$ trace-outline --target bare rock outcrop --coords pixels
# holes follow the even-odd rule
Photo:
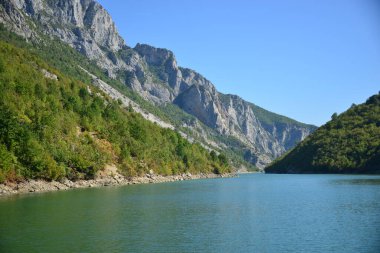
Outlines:
[[[227,95],[219,93],[213,84],[200,74],[190,69],[179,67],[174,54],[170,50],[158,48],[143,44],[138,44],[133,48],[127,46],[124,40],[119,34],[110,14],[98,3],[94,0],[1,0],[0,5],[0,22],[12,31],[24,37],[28,40],[42,41],[47,37],[56,38],[69,45],[93,61],[108,74],[111,78],[119,80],[148,101],[156,105],[163,105],[169,103],[173,103],[183,110],[183,114],[189,114],[195,117],[198,121],[184,122],[180,125],[187,127],[195,135],[207,141],[212,134],[214,142],[213,146],[223,147],[227,149],[233,144],[225,138],[234,138],[244,145],[243,150],[237,153],[244,153],[244,159],[260,168],[293,147],[313,131],[317,127],[300,123],[291,119],[267,111],[234,95]],[[112,96],[116,98],[114,90],[108,88],[104,90]],[[148,118],[156,118],[147,112]],[[162,121],[155,119],[157,123]]]

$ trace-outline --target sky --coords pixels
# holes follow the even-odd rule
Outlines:
[[[98,0],[112,16],[121,35],[129,46],[133,47],[138,43],[143,43],[173,51],[179,66],[190,68],[197,71],[213,83],[220,92],[238,95],[244,99],[271,111],[290,117],[299,121],[319,126],[327,122],[334,112],[341,113],[354,104],[363,103],[370,96],[380,91],[380,0],[147,0]]]

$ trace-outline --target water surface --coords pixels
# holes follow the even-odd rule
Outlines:
[[[380,176],[334,175],[278,175],[250,174],[235,178],[200,180],[149,185],[138,185],[119,187],[77,190],[0,198],[0,252],[177,252],[354,252],[380,252]]]

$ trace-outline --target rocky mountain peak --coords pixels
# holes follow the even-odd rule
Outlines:
[[[28,16],[38,19],[43,25],[52,26],[57,34],[62,29],[66,30],[65,32],[70,33],[69,28],[74,31],[78,28],[89,33],[89,37],[100,46],[105,47],[113,51],[116,51],[120,49],[125,45],[124,41],[118,33],[115,25],[110,15],[100,4],[93,0],[19,0],[9,0],[9,5],[13,4],[16,8],[20,10]],[[74,35],[78,40],[79,35],[75,33],[66,35]],[[63,28],[67,25],[66,29]]]
[[[110,15],[100,4],[93,0],[9,0],[1,2],[0,7],[0,22],[8,26],[11,30],[20,35],[27,38],[33,38],[38,37],[38,31],[44,33],[49,36],[58,38],[72,46],[92,60],[96,60],[101,67],[108,70],[110,76],[115,78],[115,73],[125,65],[121,62],[116,61],[112,54],[125,47],[125,43],[123,39],[118,33],[117,29]],[[30,18],[35,21],[31,26]]]
[[[196,71],[178,66],[175,56],[172,51],[143,44],[138,44],[133,48],[129,48],[119,34],[115,25],[110,15],[100,4],[93,0],[0,0],[0,22],[12,31],[28,39],[40,41],[45,39],[40,33],[56,38],[69,45],[93,61],[111,77],[122,82],[143,98],[157,105],[172,103],[176,105],[181,109],[183,114],[190,114],[203,123],[195,135],[201,135],[207,139],[207,132],[222,141],[215,146],[227,147],[239,141],[242,145],[238,144],[238,153],[242,154],[242,149],[248,150],[243,157],[257,166],[261,167],[291,148],[313,131],[315,127],[303,124],[279,115],[267,111],[250,103],[235,95],[225,95],[219,92],[212,83]],[[231,137],[233,141],[224,141]]]
[[[142,44],[138,43],[134,48],[135,51],[139,53],[139,54],[148,64],[156,66],[160,66],[165,65],[169,62],[169,63],[173,64],[173,68],[177,68],[177,65],[176,60],[172,51],[165,49],[161,48],[157,48],[146,44]]]

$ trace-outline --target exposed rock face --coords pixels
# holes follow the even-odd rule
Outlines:
[[[133,48],[128,47],[118,33],[115,25],[107,11],[94,0],[0,0],[0,22],[16,33],[30,40],[44,40],[39,34],[43,33],[48,36],[57,38],[71,46],[95,62],[107,72],[109,76],[123,82],[145,99],[156,104],[174,103],[187,113],[191,114],[217,134],[225,136],[233,136],[246,146],[244,158],[257,166],[261,167],[291,148],[313,131],[315,127],[299,123],[295,121],[266,111],[236,96],[220,94],[212,83],[195,71],[178,66],[173,52],[143,44],[138,44]],[[206,129],[195,122],[195,126],[188,126],[199,135],[207,135]],[[227,147],[229,143],[215,143],[215,145]]]
[[[181,108],[190,114],[195,116],[205,124],[210,127],[216,129],[220,132],[224,132],[225,130],[221,115],[221,108],[218,107],[219,103],[217,95],[215,97],[216,91],[213,86],[209,87],[196,84],[194,84],[178,96],[174,102]]]
[[[257,117],[254,112],[256,106],[247,102],[235,95],[225,95],[217,92],[213,85],[209,84],[207,85],[194,85],[179,95],[174,102],[185,111],[195,116],[208,126],[216,130],[221,134],[234,136],[249,147],[253,148],[253,153],[247,152],[246,159],[261,167],[288,150],[312,132],[313,127],[304,126],[296,122],[285,123],[280,120],[269,123],[264,122]]]
[[[92,60],[96,60],[101,67],[109,71],[110,76],[114,76],[119,69],[124,69],[126,64],[114,57],[115,52],[126,46],[123,39],[119,35],[111,17],[105,9],[99,4],[92,0],[49,0],[45,1],[41,0],[5,0],[1,2],[2,10],[0,16],[0,21],[11,27],[13,31],[22,36],[29,38],[37,37],[37,30],[41,31],[47,35],[56,37],[72,46]],[[28,25],[31,18],[40,28]]]
[[[195,84],[202,85],[208,85],[211,83],[196,72],[189,69],[182,68],[178,66],[174,55],[172,52],[166,49],[157,48],[143,44],[137,44],[133,50],[139,55],[130,52],[129,57],[124,59],[128,62],[130,66],[133,66],[133,74],[138,81],[132,79],[132,83],[135,83],[133,88],[137,90],[147,99],[160,103],[172,102],[177,96],[190,87]],[[140,83],[138,87],[136,87],[136,83]]]

